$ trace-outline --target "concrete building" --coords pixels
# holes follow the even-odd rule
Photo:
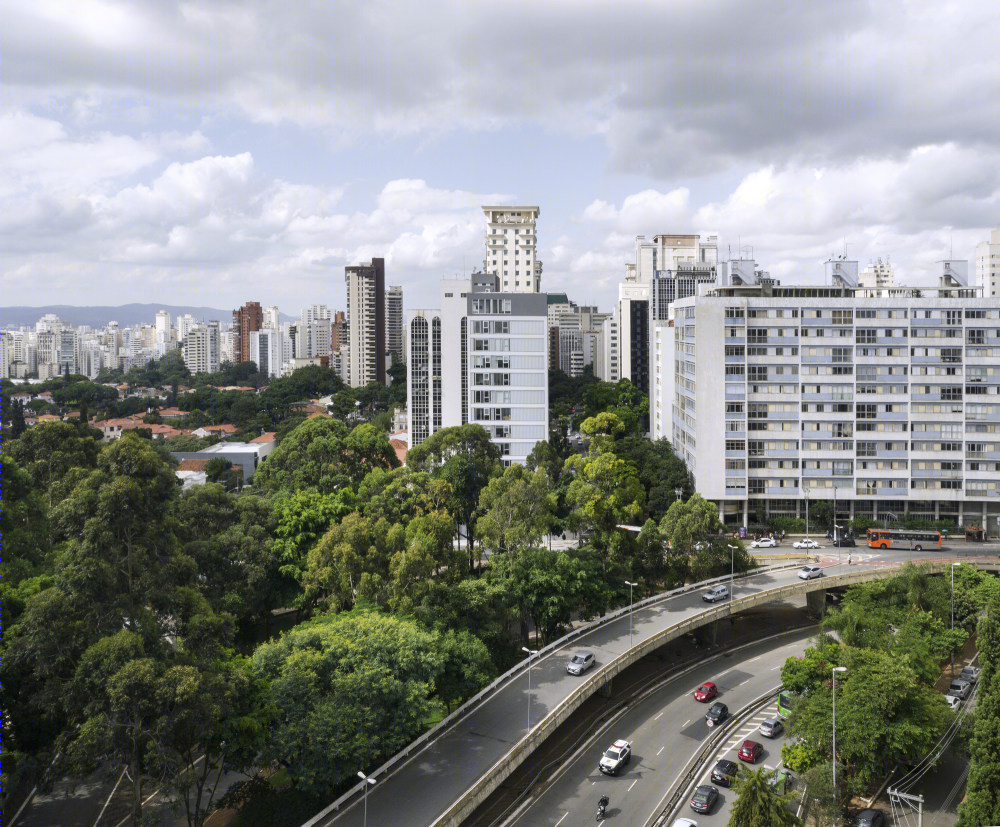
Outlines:
[[[486,240],[486,255],[483,271],[498,277],[501,292],[522,292],[539,293],[542,264],[537,258],[536,221],[541,212],[538,206],[482,206],[487,221]]]
[[[211,373],[219,370],[221,355],[219,321],[208,321],[210,322],[196,324],[187,328],[187,334],[182,346],[184,362],[190,372],[194,374],[207,372]]]
[[[546,295],[496,292],[497,276],[479,273],[466,280],[443,280],[441,309],[407,311],[408,359],[407,407],[409,420],[409,446],[418,445],[440,428],[475,423],[485,428],[501,452],[504,464],[523,463],[537,442],[548,437],[548,399]]]
[[[264,328],[258,331],[251,332],[249,341],[250,351],[250,361],[256,363],[259,372],[271,378],[276,378],[282,375],[282,368],[286,361],[285,355],[286,351],[284,337],[279,329]]]
[[[259,302],[253,301],[244,304],[242,308],[233,311],[233,321],[232,328],[234,332],[233,351],[234,362],[242,362],[251,361],[250,352],[250,333],[261,330],[263,323],[263,311]]]
[[[858,282],[859,287],[870,289],[884,289],[896,287],[895,273],[892,266],[888,259],[884,262],[880,257],[875,261],[870,262],[859,275]]]
[[[392,355],[393,362],[405,361],[405,347],[403,301],[403,291],[401,286],[391,286],[387,289],[385,298],[386,318],[386,352]]]
[[[838,521],[864,515],[878,521],[909,516],[996,527],[1000,505],[1000,298],[981,298],[978,289],[949,286],[945,290],[893,288],[785,287],[758,284],[720,286],[705,295],[677,300],[672,340],[658,343],[666,350],[663,363],[675,365],[670,437],[677,452],[691,470],[699,493],[716,502],[726,523],[745,526],[752,515],[803,516],[806,500],[836,500]]]
[[[600,335],[594,359],[594,370],[595,376],[603,381],[617,383],[620,378],[620,357],[618,311],[617,309],[600,324]]]
[[[986,297],[1000,297],[1000,229],[991,231],[989,240],[981,242],[976,248],[975,255],[976,282]]]
[[[70,327],[63,327],[58,334],[58,370],[60,374],[79,374],[79,356],[80,338],[76,330]]]
[[[263,317],[263,327],[269,329],[278,330],[281,326],[280,315],[278,306],[274,305],[270,305],[264,310]]]
[[[370,263],[348,266],[344,269],[347,288],[348,366],[348,384],[353,387],[362,387],[373,382],[385,385],[386,321],[385,307],[384,258],[373,258]]]
[[[173,347],[173,338],[170,313],[164,310],[157,311],[155,322],[155,339],[153,348],[156,358],[161,358],[167,351]]]
[[[295,350],[296,358],[330,357],[332,347],[332,333],[331,312],[326,305],[314,305],[301,311],[300,321],[296,327],[297,340]]]

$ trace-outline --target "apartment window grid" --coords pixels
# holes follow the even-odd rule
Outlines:
[[[412,374],[408,379],[410,386],[410,415],[411,443],[418,446],[429,437],[431,432],[430,419],[430,401],[431,389],[430,352],[427,320],[419,316],[411,321],[410,341]]]

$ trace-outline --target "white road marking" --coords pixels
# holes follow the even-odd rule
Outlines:
[[[691,723],[690,718],[689,720],[685,722],[682,726],[686,726]]]
[[[634,787],[638,780],[637,778],[633,783],[629,786],[627,791],[631,791],[633,787]]]
[[[782,667],[778,666],[775,666],[770,669],[770,671],[774,671]]]
[[[568,810],[556,823],[555,827],[559,827],[557,826],[562,823],[563,820],[569,815]]]
[[[659,718],[664,714],[661,710],[661,713],[657,714],[653,719],[654,721],[659,720]]]
[[[655,754],[658,756],[660,755],[665,748],[666,747],[661,747],[659,751]]]

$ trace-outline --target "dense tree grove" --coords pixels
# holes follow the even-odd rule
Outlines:
[[[232,421],[247,429],[274,428],[280,442],[242,488],[225,459],[210,464],[208,483],[182,492],[168,450],[199,448],[198,437],[174,437],[170,444],[133,431],[107,443],[84,421],[37,424],[14,433],[15,417],[7,405],[2,457],[4,566],[2,656],[4,793],[34,781],[55,755],[58,773],[84,773],[106,762],[127,770],[133,824],[142,823],[144,800],[154,785],[172,788],[192,825],[201,825],[215,804],[220,775],[272,760],[299,795],[323,797],[344,789],[359,766],[372,769],[521,658],[520,648],[554,641],[573,621],[590,619],[628,600],[627,579],[640,583],[637,596],[729,570],[732,558],[711,508],[693,494],[686,472],[666,443],[650,443],[639,435],[646,402],[627,384],[583,383],[582,443],[573,449],[564,428],[536,447],[527,466],[503,467],[498,449],[478,425],[445,428],[413,450],[401,468],[381,420],[405,388],[405,371],[396,370],[398,386],[355,392],[322,368],[306,368],[256,394],[218,388],[257,381],[254,365],[227,365],[219,376],[191,378],[173,355],[119,379],[134,384],[156,380],[195,386],[172,401],[193,421]],[[94,416],[119,413],[123,403],[79,377],[59,378],[52,384],[57,405],[89,405]],[[344,407],[344,416],[305,418],[297,405],[324,392]],[[581,533],[578,548],[554,552],[548,540],[571,529]],[[751,565],[740,545],[737,569]]]
[[[899,576],[852,586],[839,606],[822,621],[823,632],[801,658],[789,658],[782,670],[782,685],[800,696],[789,720],[789,733],[799,738],[782,749],[785,763],[797,771],[810,774],[819,812],[838,813],[853,795],[872,791],[896,763],[919,760],[931,751],[954,716],[934,685],[951,651],[960,647],[986,605],[997,600],[998,580],[969,566],[955,567],[955,630],[950,629],[951,598],[950,581],[929,575],[925,567],[908,565]],[[832,668],[845,667],[836,679],[837,755],[832,755]],[[837,761],[837,801],[828,782],[833,761]],[[995,750],[987,764],[995,765]],[[979,643],[983,646],[982,622]],[[972,825],[991,821],[969,821]]]

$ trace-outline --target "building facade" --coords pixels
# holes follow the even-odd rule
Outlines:
[[[187,334],[183,342],[182,351],[185,364],[190,372],[194,374],[207,372],[211,373],[219,371],[221,353],[219,321],[210,321],[206,323],[198,323],[187,327]]]
[[[975,253],[975,266],[977,282],[985,297],[1000,297],[1000,228],[991,232],[989,240],[977,245]]]
[[[536,206],[482,206],[487,221],[486,240],[486,257],[484,261],[484,272],[498,277],[500,291],[505,292],[518,292],[539,293],[542,264],[537,258],[536,222],[541,210]]]
[[[251,362],[250,333],[260,330],[263,326],[263,311],[259,302],[252,301],[244,304],[242,308],[233,311],[233,323],[232,328],[234,333],[233,348],[233,357],[236,362]]]
[[[384,259],[374,257],[370,263],[348,266],[344,269],[347,289],[347,303],[346,320],[348,332],[348,358],[347,381],[351,387],[362,387],[373,382],[385,385],[386,381],[385,365],[386,337]]]
[[[981,299],[976,289],[851,291],[841,287],[778,287],[757,285],[721,287],[704,296],[676,302],[671,357],[675,369],[671,438],[676,451],[692,471],[698,491],[718,503],[726,523],[746,525],[751,515],[803,516],[807,500],[837,500],[838,520],[864,516],[879,520],[909,516],[996,527],[1000,512],[1000,299]]]
[[[386,352],[392,355],[393,363],[405,361],[405,348],[403,298],[403,291],[401,286],[391,286],[387,289],[385,298],[386,316]]]
[[[475,273],[470,280],[443,280],[441,309],[407,311],[409,445],[418,445],[439,429],[470,423],[481,425],[499,448],[504,464],[523,463],[537,442],[548,438],[548,389],[546,311],[546,295],[495,292],[496,276]]]

